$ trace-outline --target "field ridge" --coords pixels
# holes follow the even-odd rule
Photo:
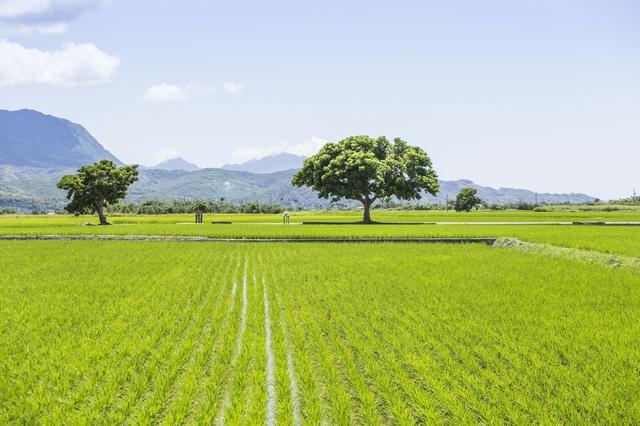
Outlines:
[[[548,244],[527,242],[514,238],[497,238],[492,247],[518,250],[523,252],[570,260],[574,260],[591,263],[611,268],[619,268],[629,270],[635,272],[640,272],[640,257],[618,254],[614,254],[591,250],[563,247]]]

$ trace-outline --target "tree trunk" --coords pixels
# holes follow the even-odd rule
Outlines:
[[[109,222],[108,224],[107,219],[104,213],[104,209],[102,203],[96,203],[96,205],[95,207],[99,217],[100,223],[100,225],[109,225]]]
[[[372,203],[372,202],[368,197],[363,200],[364,209],[363,216],[363,223],[367,224],[371,224],[372,223],[370,213],[370,207]]]

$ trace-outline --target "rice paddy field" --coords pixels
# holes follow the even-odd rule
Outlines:
[[[347,223],[360,219],[357,213],[293,213],[290,225],[282,225],[280,215],[205,215],[205,223],[197,225],[193,223],[192,215],[142,216],[110,216],[111,226],[86,226],[97,223],[95,217],[51,216],[0,216],[0,235],[91,235],[95,234],[118,235],[201,236],[205,237],[250,239],[291,238],[318,239],[327,238],[418,238],[441,237],[508,237],[564,247],[640,257],[640,226],[593,226],[567,225],[575,221],[632,222],[640,223],[640,212],[525,212],[517,211],[460,213],[436,211],[432,212],[384,212],[374,215],[374,219],[387,224],[375,225],[356,225]],[[303,222],[334,222],[343,224],[325,224],[303,225]],[[227,221],[232,224],[211,223]],[[545,222],[559,223],[563,224],[540,224]]]
[[[607,211],[596,207],[570,210],[566,209],[547,211],[506,210],[501,211],[485,210],[460,213],[450,210],[399,211],[373,210],[372,214],[373,220],[389,223],[418,222],[560,222],[585,221],[640,222],[640,208],[635,206],[626,206],[613,211]],[[78,225],[88,223],[98,224],[95,216],[47,215],[0,215],[0,224],[5,226],[27,224],[43,226],[52,225]],[[362,211],[290,211],[292,224],[308,221],[315,222],[352,222],[362,220]],[[153,215],[133,215],[113,214],[108,216],[112,224],[173,224],[181,222],[193,222],[194,216],[189,214]],[[282,223],[282,216],[278,214],[212,214],[206,213],[204,222],[219,221],[230,221],[234,223]]]
[[[0,241],[0,424],[515,424],[639,424],[640,415],[640,273],[628,270],[481,244],[208,242],[128,241]],[[82,226],[94,218],[0,216],[0,235],[81,234],[200,235],[239,238],[407,237],[412,236],[509,236],[552,245],[640,257],[640,226],[613,226],[460,224],[420,225],[277,225],[279,216],[230,216],[233,225],[187,225],[188,216],[113,217],[113,227]],[[616,212],[597,212],[587,217],[565,216],[557,222],[580,220],[635,221],[634,217],[621,218]],[[463,222],[532,222],[531,216],[512,211],[514,220],[479,215]],[[414,213],[380,218],[392,222],[436,221]],[[321,222],[325,215],[307,215]]]

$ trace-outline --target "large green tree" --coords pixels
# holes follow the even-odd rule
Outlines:
[[[423,149],[409,145],[399,137],[390,142],[384,137],[373,138],[365,135],[348,137],[337,143],[326,143],[318,153],[306,159],[302,167],[293,178],[292,183],[296,186],[307,186],[318,192],[320,198],[330,198],[334,201],[345,199],[357,200],[364,205],[363,223],[371,223],[370,209],[375,200],[393,197],[405,200],[420,198],[422,190],[434,195],[439,191],[438,180],[430,159]]]
[[[57,185],[59,189],[67,190],[67,198],[72,201],[65,207],[70,213],[83,214],[97,212],[101,225],[108,225],[104,209],[110,204],[114,204],[125,197],[129,186],[138,179],[138,165],[125,166],[118,168],[116,164],[109,160],[102,160],[94,164],[81,166],[76,174],[62,176]]]
[[[478,191],[474,188],[466,187],[461,189],[457,195],[455,203],[455,210],[458,212],[468,212],[475,207],[483,201],[476,195]]]

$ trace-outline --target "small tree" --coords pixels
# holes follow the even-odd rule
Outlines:
[[[194,212],[197,213],[203,213],[207,211],[207,203],[203,200],[196,200],[194,207]]]
[[[320,198],[329,198],[334,202],[344,199],[358,200],[364,206],[363,223],[371,223],[370,210],[373,203],[380,198],[394,197],[405,200],[419,199],[423,190],[433,195],[437,194],[439,187],[436,173],[428,156],[421,148],[409,145],[398,137],[391,143],[384,137],[374,138],[367,136],[351,136],[337,143],[326,143],[318,153],[306,159],[302,167],[293,178],[292,183],[296,186],[307,186],[318,192]]]
[[[129,186],[138,179],[138,165],[125,166],[118,168],[115,163],[109,160],[102,160],[91,165],[85,165],[79,168],[77,174],[63,176],[56,185],[60,188],[67,191],[67,198],[72,201],[66,206],[66,210],[77,215],[97,212],[101,225],[108,225],[104,209],[110,204],[114,204],[125,197]]]
[[[456,198],[455,205],[455,209],[458,213],[463,211],[468,212],[481,203],[483,201],[478,197],[476,196],[477,190],[473,188],[467,187],[461,189]]]

